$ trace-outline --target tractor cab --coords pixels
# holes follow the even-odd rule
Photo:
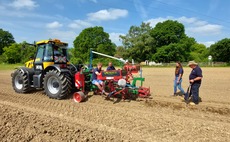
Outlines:
[[[37,52],[36,56],[34,60],[34,69],[37,70],[43,70],[52,65],[57,65],[62,68],[65,68],[68,61],[67,58],[67,48],[68,44],[60,41],[61,40],[55,39],[53,40],[43,40],[36,43],[37,47]]]

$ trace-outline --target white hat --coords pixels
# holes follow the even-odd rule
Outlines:
[[[194,61],[189,61],[187,66],[196,65],[198,64]]]

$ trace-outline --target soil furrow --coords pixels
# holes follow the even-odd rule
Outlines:
[[[230,80],[225,79],[225,84],[221,84],[221,81],[215,72],[220,72],[224,69],[229,71],[222,72],[225,78],[230,78],[230,68],[205,68],[204,71],[206,74],[200,90],[202,101],[198,106],[191,106],[187,105],[178,97],[169,97],[173,89],[172,87],[173,83],[172,81],[174,69],[170,68],[143,68],[143,74],[146,78],[145,85],[150,86],[153,99],[146,101],[141,100],[135,101],[126,101],[115,99],[112,101],[107,101],[101,96],[89,94],[88,101],[79,104],[73,102],[71,95],[68,99],[62,100],[49,99],[45,94],[43,90],[39,90],[26,94],[18,94],[13,91],[11,84],[11,79],[9,71],[3,72],[0,71],[0,132],[0,139],[4,141],[228,141],[230,138],[230,104],[230,90],[225,88],[229,88]],[[189,68],[185,68],[184,78],[188,77]],[[183,82],[184,87],[187,82]]]

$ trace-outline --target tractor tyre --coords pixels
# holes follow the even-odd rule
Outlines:
[[[70,92],[72,92],[74,89],[73,84],[74,84],[73,80],[74,81],[70,75],[71,74],[65,74],[65,76],[68,80]]]
[[[12,86],[15,91],[15,92],[20,93],[26,93],[32,90],[32,88],[30,86],[28,77],[26,73],[20,70],[16,70],[11,76],[12,76]]]
[[[71,88],[72,84],[70,79],[67,75],[60,72],[56,70],[50,70],[45,74],[44,81],[44,90],[47,96],[54,99],[63,99],[67,97],[70,93],[71,92]]]

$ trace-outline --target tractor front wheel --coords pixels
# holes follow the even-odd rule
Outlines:
[[[66,76],[68,75],[58,72],[60,71],[55,70],[51,70],[47,72],[44,78],[44,88],[45,92],[50,98],[59,99],[63,99],[67,97],[70,94],[71,90],[71,81],[69,77]]]
[[[12,86],[15,91],[15,92],[20,93],[26,93],[30,91],[31,91],[31,87],[30,86],[28,77],[26,73],[18,69],[11,75],[12,77]]]

